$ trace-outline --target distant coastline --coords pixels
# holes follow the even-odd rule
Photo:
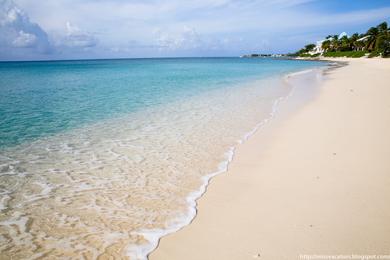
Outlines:
[[[241,55],[240,58],[265,58],[269,57],[276,58],[281,58],[290,57],[286,54],[262,54],[252,53],[254,54],[249,54]]]
[[[361,34],[355,33],[349,37],[347,33],[343,32],[339,34],[332,35],[328,35],[325,39],[317,41],[316,43],[311,43],[294,53],[280,54],[257,54],[257,53],[241,55],[240,58],[263,58],[267,57],[278,58],[294,58],[316,60],[326,58],[333,58],[342,57],[357,58],[366,57],[370,58],[377,57],[387,58],[390,57],[390,29],[386,21],[367,30],[367,32]]]
[[[386,21],[374,27],[369,28],[366,32],[361,34],[355,33],[350,36],[347,33],[343,32],[338,35],[328,35],[325,39],[318,41],[314,45],[314,43],[307,44],[306,46],[290,56],[305,58],[317,58],[321,57],[328,58],[344,57],[355,58],[367,57],[370,58],[379,57],[386,58],[390,57],[390,29]]]

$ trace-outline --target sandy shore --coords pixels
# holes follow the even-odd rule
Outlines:
[[[349,59],[349,65],[330,72],[319,93],[313,100],[292,114],[277,118],[239,147],[227,173],[218,176],[213,179],[206,193],[198,202],[198,215],[192,224],[175,233],[163,238],[157,250],[150,255],[151,260],[228,259],[305,259],[301,255],[378,254],[390,254],[390,59]]]

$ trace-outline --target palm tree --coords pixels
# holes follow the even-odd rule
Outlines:
[[[321,46],[324,52],[335,51],[367,51],[372,53],[368,56],[371,57],[378,56],[380,53],[383,57],[388,56],[390,57],[390,29],[386,21],[374,27],[371,27],[365,34],[361,34],[355,33],[350,37],[344,36],[339,39],[339,35],[328,35],[324,41],[322,41]],[[296,53],[298,55],[307,53],[311,51],[315,48],[315,44],[309,44]]]
[[[378,34],[375,43],[375,51],[379,53],[384,57],[390,56],[390,31],[385,21],[377,26],[378,32]]]
[[[367,33],[368,38],[366,42],[366,49],[369,51],[373,51],[375,48],[376,43],[379,32],[378,28],[374,27],[372,27],[367,31],[366,35]]]
[[[387,22],[384,22],[382,23],[377,26],[377,28],[380,34],[387,34],[389,32],[389,28],[388,27]]]
[[[324,51],[325,52],[329,50],[331,46],[331,41],[327,39],[328,40],[324,40],[321,45],[321,47]]]
[[[355,51],[359,49],[357,40],[359,39],[359,35],[358,33],[354,33],[350,38],[350,45],[351,49],[355,50]]]
[[[333,51],[337,51],[339,47],[340,43],[339,45],[338,35],[334,35],[332,38],[331,43],[331,48]]]
[[[348,36],[344,36],[340,39],[339,44],[339,49],[342,51],[347,51],[351,50],[351,46],[350,39],[349,40]]]
[[[305,46],[306,53],[307,52],[309,52],[313,50],[316,46],[315,44],[309,44]]]

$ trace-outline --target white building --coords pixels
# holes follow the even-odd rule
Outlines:
[[[310,55],[319,54],[317,53],[321,54],[325,51],[322,48],[322,43],[326,40],[332,40],[332,38],[328,38],[330,39],[324,39],[316,42],[316,44],[315,48],[311,51],[309,53]],[[339,39],[345,36],[349,37],[347,36],[349,35],[345,32],[341,32],[343,33],[340,33],[338,37]]]

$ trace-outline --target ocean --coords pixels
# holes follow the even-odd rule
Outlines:
[[[127,256],[133,259],[144,259],[156,246],[160,237],[168,233],[174,232],[190,222],[196,214],[196,199],[203,193],[210,177],[225,171],[234,153],[234,148],[273,116],[278,101],[288,96],[293,88],[286,78],[287,74],[324,67],[326,63],[265,58],[250,59],[240,58],[167,58],[163,59],[139,59],[29,62],[0,62],[0,253],[4,258],[21,259],[51,258],[72,259]]]

